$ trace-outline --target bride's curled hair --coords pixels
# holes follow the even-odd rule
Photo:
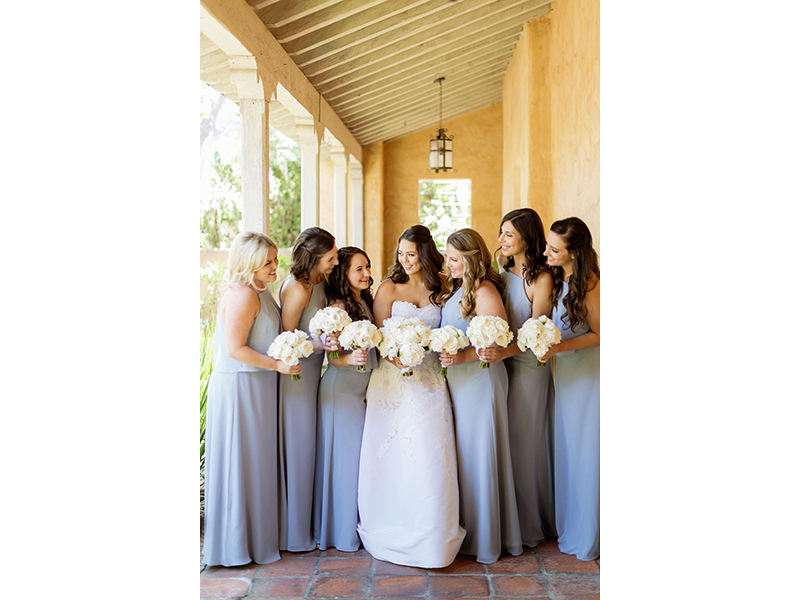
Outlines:
[[[343,302],[346,311],[353,321],[368,319],[368,315],[364,313],[361,305],[356,301],[348,281],[348,273],[353,257],[359,253],[367,259],[367,267],[371,269],[371,262],[367,254],[359,248],[351,246],[347,246],[338,249],[338,263],[333,269],[328,279],[327,293],[329,304],[337,300]],[[374,280],[370,277],[369,282],[370,288],[361,291],[361,296],[371,310],[373,303],[371,288]]]
[[[440,274],[444,263],[444,258],[437,248],[428,228],[418,223],[408,228],[399,236],[394,255],[394,262],[388,271],[387,278],[396,283],[406,283],[409,279],[398,258],[400,241],[406,240],[414,244],[417,252],[419,261],[422,268],[423,280],[427,289],[431,291],[430,300],[434,305],[438,305],[438,298],[442,289],[442,282]]]
[[[462,318],[467,318],[474,314],[475,304],[475,293],[485,281],[491,281],[502,297],[505,287],[499,274],[492,264],[492,257],[483,239],[477,231],[469,228],[464,228],[450,235],[447,240],[447,244],[457,251],[462,257],[464,269],[461,279],[454,279],[449,273],[445,285],[445,291],[442,301],[444,302],[454,295],[457,290],[463,285],[464,291],[461,301],[459,302]]]

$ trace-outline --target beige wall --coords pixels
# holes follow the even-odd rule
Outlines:
[[[374,188],[378,188],[377,163],[383,163],[383,226],[382,277],[392,262],[392,256],[398,236],[408,227],[419,222],[419,179],[470,179],[472,188],[472,227],[481,234],[492,252],[496,247],[497,233],[502,215],[502,182],[503,114],[502,103],[497,103],[444,123],[449,135],[454,135],[453,149],[455,173],[436,173],[428,171],[428,139],[436,131],[434,127],[383,144],[382,152],[371,146],[368,153],[375,155],[373,162],[365,158],[365,182],[371,181]],[[375,212],[371,205],[379,192],[368,184],[365,196],[370,215]],[[377,226],[376,220],[366,216],[366,224]],[[382,159],[376,158],[382,153]]]
[[[372,265],[372,276],[375,281],[379,283],[389,266],[384,260],[384,203],[383,199],[384,189],[384,163],[383,142],[363,148],[364,210],[364,250],[370,258]]]
[[[525,206],[533,208],[539,213],[546,228],[555,220],[571,216],[579,217],[586,222],[593,236],[595,246],[599,251],[600,241],[599,199],[600,194],[599,43],[599,0],[559,0],[552,3],[552,12],[527,23],[505,75],[503,85],[504,127],[503,210]]]

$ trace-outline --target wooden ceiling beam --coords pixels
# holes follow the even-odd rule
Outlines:
[[[283,0],[247,0],[248,5],[254,10],[258,10],[265,7],[275,4]]]
[[[350,23],[336,23],[325,27],[308,35],[297,38],[283,46],[301,68],[325,57],[379,36],[384,37],[387,41],[396,40],[411,34],[404,32],[420,27],[420,20],[436,19],[455,6],[450,0],[417,0],[411,3],[391,3],[391,13],[384,8],[388,3],[361,14],[364,21],[359,28],[353,28]],[[496,0],[466,0],[462,5],[478,3],[485,4]],[[378,9],[383,9],[384,17],[379,20]],[[372,22],[366,21],[367,17],[371,18]]]
[[[507,37],[503,36],[499,41],[489,44],[480,41],[474,46],[465,48],[464,52],[459,51],[435,57],[423,62],[412,62],[404,66],[399,64],[397,70],[386,70],[372,76],[323,93],[332,105],[339,110],[365,102],[370,102],[375,95],[389,88],[397,89],[397,87],[426,80],[428,77],[432,81],[441,75],[448,75],[452,69],[456,69],[465,64],[475,64],[475,62],[498,57],[515,48],[518,38],[511,36]]]
[[[365,123],[372,122],[385,118],[385,114],[391,114],[403,109],[404,106],[438,101],[438,86],[429,83],[423,88],[417,88],[401,94],[394,98],[390,97],[379,103],[372,104],[366,109],[360,112],[342,117],[350,130],[354,132]],[[474,72],[462,73],[460,77],[448,77],[444,85],[444,97],[452,99],[457,97],[461,93],[472,93],[472,89],[482,87],[487,83],[495,80],[498,74],[503,74],[506,68],[506,64],[487,64],[480,68],[476,68]]]
[[[405,58],[410,54],[418,55],[473,35],[492,26],[513,23],[523,24],[546,2],[526,0],[499,0],[495,2],[440,21],[427,22],[425,27],[418,30],[412,35],[387,44],[382,36],[352,47],[309,65],[304,64],[303,68],[309,79],[316,85],[320,85],[348,73],[401,54]]]
[[[422,114],[432,111],[438,114],[439,106],[439,96],[431,94],[417,98],[414,102],[403,103],[391,111],[386,112],[371,121],[351,126],[355,135],[361,135],[367,129],[372,129],[396,121],[406,120],[414,114]],[[491,93],[502,92],[502,86],[501,82],[503,74],[499,70],[493,73],[484,74],[481,80],[470,80],[464,81],[452,89],[450,94],[444,103],[445,112],[469,103],[480,94],[484,95]]]
[[[387,142],[407,136],[429,128],[433,129],[439,126],[438,114],[433,118],[410,119],[400,125],[392,126],[371,132],[361,138],[362,144],[366,146],[382,141]],[[502,92],[495,94],[490,94],[480,98],[475,98],[472,104],[460,109],[455,109],[451,112],[446,113],[443,119],[444,123],[501,101]],[[431,131],[432,136],[435,131]]]
[[[369,145],[381,140],[386,141],[397,139],[425,130],[430,130],[430,135],[434,135],[439,124],[438,113],[435,118],[431,118],[416,120],[409,120],[400,125],[390,127],[376,131],[373,135],[364,137],[364,145]],[[480,98],[476,98],[473,103],[468,106],[455,110],[444,117],[444,123],[481,109],[501,101],[500,94],[496,95],[488,95]]]
[[[329,7],[341,0],[302,0],[302,3],[295,0],[274,0],[267,2],[262,1],[257,3],[249,2],[255,13],[264,24],[270,29],[275,29]]]
[[[392,110],[398,102],[413,101],[418,97],[432,89],[431,80],[426,80],[417,86],[398,89],[396,94],[392,94],[390,90],[368,103],[346,113],[340,111],[341,118],[349,125],[385,110]],[[445,83],[445,88],[458,81],[459,76],[482,75],[500,69],[506,70],[511,54],[510,51],[504,60],[498,60],[474,66],[466,71],[448,73],[448,77]]]
[[[273,35],[281,44],[309,34],[331,24],[348,22],[359,14],[371,8],[387,2],[394,3],[402,3],[403,0],[341,0],[334,4],[323,8],[300,18],[294,19],[281,25],[265,21]]]
[[[483,30],[469,37],[469,42],[463,40],[456,40],[430,51],[419,53],[408,52],[401,57],[390,57],[382,61],[356,71],[342,75],[327,84],[316,84],[323,94],[335,97],[337,90],[353,83],[365,85],[383,76],[405,73],[415,73],[417,65],[442,57],[442,61],[448,61],[464,50],[469,51],[481,45],[488,45],[494,40],[501,40],[516,41],[523,28],[523,24],[512,23],[501,23]]]
[[[447,90],[447,105],[452,107],[458,105],[463,99],[470,100],[472,96],[489,91],[495,92],[499,89],[502,93],[502,87],[499,83],[504,73],[504,69],[491,67],[480,73],[476,73],[474,77],[466,76],[455,82],[449,82]],[[348,121],[348,127],[355,135],[359,135],[365,128],[373,127],[378,123],[385,122],[395,115],[404,115],[411,111],[419,111],[421,106],[426,108],[433,107],[438,111],[439,104],[438,87],[394,104],[380,113],[364,118]]]

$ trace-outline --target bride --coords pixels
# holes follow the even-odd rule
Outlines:
[[[422,364],[414,367],[412,377],[402,377],[400,364],[393,360],[381,359],[378,368],[372,374],[366,396],[367,405],[360,459],[358,490],[359,534],[366,549],[375,558],[403,565],[431,568],[445,567],[455,559],[466,533],[459,523],[459,505],[456,454],[452,410],[445,379],[439,372],[437,354],[428,353]],[[381,327],[385,319],[399,316],[420,318],[431,328],[439,327],[442,309],[438,303],[442,288],[441,270],[443,262],[427,227],[415,224],[399,236],[395,261],[386,280],[378,288],[374,302],[375,323]]]

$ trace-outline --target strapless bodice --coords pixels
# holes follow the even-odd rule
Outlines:
[[[391,312],[391,317],[403,317],[408,318],[413,317],[422,319],[426,325],[432,329],[439,327],[441,319],[441,307],[431,303],[420,308],[411,302],[403,301],[396,301],[392,303]]]

